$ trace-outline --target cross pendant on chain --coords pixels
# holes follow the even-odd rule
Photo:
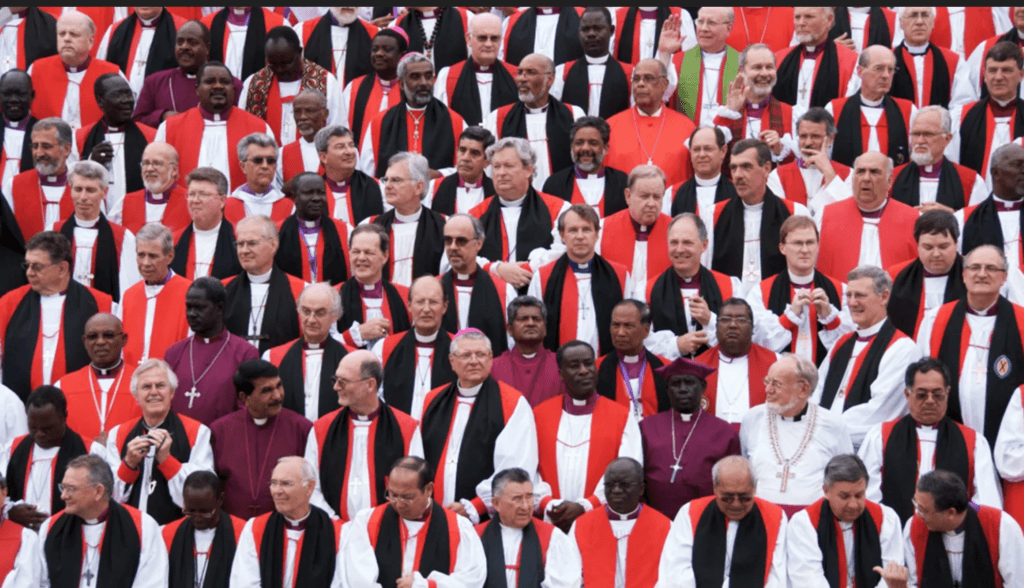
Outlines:
[[[670,479],[670,483],[674,483],[677,474],[679,470],[683,469],[682,466],[681,467],[678,463],[671,466],[670,466],[673,471],[671,476]]]
[[[744,280],[750,282],[759,281],[759,273],[755,265],[754,260],[750,260],[747,269],[744,273]]]
[[[800,95],[802,101],[806,96],[807,92],[808,91],[807,86],[804,86],[800,91]]]
[[[981,385],[983,376],[987,373],[987,368],[981,363],[976,363],[972,371],[976,375],[975,383]]]
[[[796,475],[789,472],[789,464],[788,462],[783,465],[783,471],[778,473],[777,472],[776,477],[782,479],[780,488],[780,492],[784,492],[786,491],[788,479],[794,478]]]
[[[92,580],[95,578],[95,574],[90,570],[92,569],[88,569],[81,575],[86,581],[87,586],[91,585]]]
[[[202,395],[198,392],[195,386],[193,386],[190,391],[186,392],[185,395],[189,400],[189,409],[193,408],[193,403],[195,399]]]

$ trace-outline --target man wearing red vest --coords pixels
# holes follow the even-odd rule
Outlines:
[[[259,132],[244,136],[236,147],[241,168],[245,176],[245,182],[234,189],[227,198],[224,210],[225,219],[233,225],[239,224],[242,219],[257,215],[263,215],[271,218],[278,225],[293,213],[294,207],[293,201],[275,187],[276,172],[280,169],[278,144],[272,135]]]
[[[15,42],[11,44],[11,50],[5,53],[0,71],[5,72],[14,69],[26,70],[35,60],[56,54],[56,18],[47,12],[36,7],[21,8],[18,12],[6,7],[0,10],[0,21],[5,29],[14,29],[3,33],[5,38],[12,37]]]
[[[510,586],[538,586],[543,577],[543,586],[553,588],[566,588],[578,586],[581,578],[580,557],[570,541],[558,527],[533,517],[534,489],[529,473],[519,468],[509,468],[496,474],[492,482],[493,503],[496,516],[486,523],[480,523],[475,527],[480,536],[487,562],[489,583]]]
[[[753,7],[737,6],[733,9],[735,13],[735,22],[726,42],[740,52],[747,46],[757,43],[763,43],[767,45],[774,51],[782,50],[790,46],[790,41],[794,33],[793,8],[785,6]]]
[[[1014,27],[1006,7],[986,6],[950,7],[936,6],[934,18],[935,23],[929,41],[943,48],[951,50],[959,55],[962,59],[966,59],[979,44],[994,36],[998,37],[996,33]]]
[[[38,539],[34,530],[18,524],[4,518],[0,523],[0,571],[0,582],[14,586],[33,586],[38,585]],[[0,472],[0,503],[5,502],[8,494],[6,478]]]
[[[613,307],[610,326],[614,350],[600,357],[597,362],[597,393],[629,409],[638,423],[645,417],[670,409],[670,404],[665,380],[655,372],[668,362],[647,350],[644,343],[650,333],[651,315],[649,307],[639,300],[628,298],[619,302]]]
[[[633,458],[623,457],[612,461],[606,468],[603,479],[607,504],[602,508],[594,509],[578,518],[568,536],[582,559],[583,582],[590,586],[606,586],[614,588],[653,588],[657,579],[659,558],[671,526],[671,520],[651,506],[640,504],[640,498],[645,489],[643,466]],[[631,536],[636,539],[630,544]]]
[[[403,585],[436,585],[438,581],[463,586],[483,586],[487,575],[487,560],[478,534],[469,520],[442,506],[433,499],[435,487],[434,470],[426,460],[416,457],[404,457],[396,462],[390,470],[387,479],[389,502],[372,509],[365,509],[357,514],[350,527],[342,569],[344,586],[379,586],[391,588],[401,580]]]
[[[490,112],[517,101],[518,93],[515,81],[517,70],[515,66],[497,59],[501,39],[502,21],[493,14],[484,13],[473,18],[466,36],[471,52],[469,59],[441,69],[438,74],[434,92],[436,97],[462,116],[468,125],[480,125]]]
[[[229,186],[237,186],[245,183],[245,176],[241,166],[236,147],[242,138],[252,133],[274,134],[267,122],[234,105],[236,100],[234,83],[228,68],[220,61],[209,61],[200,67],[196,75],[198,80],[196,91],[199,97],[199,105],[169,118],[161,123],[154,140],[168,142],[176,149],[180,157],[179,182],[184,183],[186,175],[196,168],[208,166],[213,167],[230,179]]]
[[[779,50],[776,54],[778,66],[778,82],[773,91],[773,96],[784,103],[805,108],[816,106],[823,107],[832,100],[847,95],[847,89],[854,76],[858,53],[829,38],[829,33],[835,22],[834,7],[793,7],[793,18],[797,45]]]
[[[649,278],[660,275],[671,266],[668,253],[667,242],[668,227],[673,219],[662,211],[666,185],[665,173],[654,165],[640,165],[632,170],[625,182],[624,201],[625,209],[612,213],[606,208],[601,223],[601,235],[595,250],[606,259],[627,268],[635,285],[633,291],[624,293],[625,297],[642,298],[644,288]],[[607,174],[617,170],[604,168]]]
[[[598,117],[585,116],[578,119],[569,129],[569,144],[573,165],[554,173],[544,182],[543,192],[560,197],[573,204],[584,203],[595,208],[601,218],[605,218],[623,210],[628,206],[623,198],[627,182],[627,173],[604,165],[610,141],[610,128],[604,120]]]
[[[851,171],[849,167],[831,160],[831,149],[837,132],[832,115],[822,107],[812,107],[799,117],[796,123],[796,140],[800,149],[796,154],[797,160],[777,166],[768,177],[768,188],[779,197],[806,206],[817,220],[825,206],[849,197],[852,189],[845,183]]]
[[[79,11],[72,11],[63,15],[57,20],[58,54],[36,60],[27,70],[32,77],[34,86],[53,90],[39,93],[33,105],[34,115],[41,119],[54,116],[62,118],[74,129],[90,125],[102,118],[102,113],[95,100],[93,86],[97,78],[104,73],[119,73],[118,65],[94,58],[89,54],[95,38],[96,27],[92,19]]]
[[[681,585],[695,586],[701,588],[718,588],[722,586],[780,588],[786,586],[786,571],[785,567],[787,523],[785,514],[781,508],[765,500],[755,497],[756,479],[749,462],[741,456],[727,456],[713,467],[714,496],[697,499],[682,507],[673,522],[665,543],[671,547],[662,552],[658,575],[658,588]]]
[[[12,202],[11,207],[23,237],[27,241],[40,231],[53,230],[58,221],[71,215],[74,209],[67,180],[68,172],[68,161],[73,149],[72,128],[63,120],[56,116],[37,121],[26,140],[30,141],[34,169],[17,174],[12,181]]]
[[[914,259],[917,254],[917,245],[913,238],[912,227],[918,216],[918,210],[888,197],[889,187],[892,183],[892,160],[879,152],[868,152],[858,157],[854,164],[853,181],[853,197],[824,208],[819,217],[821,240],[817,267],[822,273],[842,279],[856,266],[869,265],[883,268]]]
[[[402,28],[382,28],[374,35],[370,45],[370,61],[374,70],[360,77],[349,78],[343,91],[341,108],[344,126],[353,133],[357,145],[360,145],[370,121],[378,114],[396,105],[403,99],[399,81],[397,77],[397,65],[408,49],[409,37]]]
[[[423,457],[422,438],[418,424],[408,414],[384,404],[376,395],[383,374],[380,363],[369,351],[359,350],[344,356],[333,373],[335,400],[342,407],[319,417],[309,434],[305,449],[305,459],[318,466],[319,474],[311,502],[332,516],[345,521],[351,520],[364,508],[373,508],[388,502],[386,473],[397,460],[407,455]]]
[[[565,532],[577,517],[604,504],[602,477],[607,464],[617,457],[643,458],[638,424],[632,410],[597,393],[597,372],[593,348],[581,341],[570,341],[559,348],[557,354],[560,377],[564,384],[565,394],[545,401],[533,410],[537,425],[540,478],[550,486],[550,493],[540,500],[539,508],[545,517]]]
[[[378,31],[378,26],[358,17],[356,7],[330,7],[323,16],[306,20],[294,26],[302,41],[301,46],[305,48],[303,54],[304,58],[317,64],[334,75],[342,86],[363,75],[372,73],[371,65],[366,59],[366,55],[371,52],[371,40]]]
[[[1024,402],[1020,388],[1012,396],[1001,426],[994,448],[996,468],[1003,481],[1003,487],[1005,495],[1005,509],[1019,524],[1024,523],[1024,469],[1020,460],[1021,450],[1024,445]]]
[[[790,583],[795,586],[846,588],[857,586],[875,587],[880,584],[880,568],[903,563],[902,523],[893,508],[865,499],[865,493],[869,480],[868,470],[856,455],[837,455],[831,459],[825,469],[823,486],[825,497],[793,516],[787,529],[787,568]]]
[[[109,216],[119,222],[128,230],[138,234],[146,223],[161,223],[173,232],[183,230],[191,221],[186,203],[187,191],[183,185],[178,184],[179,178],[178,154],[174,147],[164,142],[151,142],[141,154],[142,179],[144,188],[127,194],[109,210]]]
[[[914,496],[915,514],[904,529],[904,551],[909,570],[907,585],[912,588],[935,586],[978,586],[1011,587],[1021,582],[1021,559],[1024,555],[1024,536],[1019,525],[1009,515],[997,509],[970,503],[964,482],[954,473],[944,470],[937,470],[921,476]]]
[[[188,20],[184,17],[174,13],[164,7],[132,7],[133,14],[112,24],[107,28],[98,46],[96,54],[99,58],[118,65],[123,75],[127,77],[134,95],[138,96],[148,75],[178,66],[175,56],[177,30]]]
[[[976,13],[968,15],[972,18],[969,25],[962,26],[963,44],[958,53],[966,59],[971,78],[971,84],[977,96],[979,90],[984,98],[987,84],[983,77],[984,71],[984,62],[990,50],[999,42],[1007,41],[1019,45],[1024,36],[1024,6],[1018,7],[992,7],[990,15],[986,9],[980,16]],[[977,27],[972,17],[979,17]],[[966,13],[960,16],[961,21],[968,17]],[[946,9],[943,7],[936,7],[937,12]],[[980,11],[983,7],[975,7]],[[967,36],[973,37],[968,41]]]
[[[936,105],[948,108],[971,101],[978,93],[971,86],[971,74],[966,58],[962,57],[963,51],[958,52],[931,41],[936,23],[936,11],[944,8],[924,6],[900,8],[899,21],[905,39],[894,48],[897,70],[894,76],[892,96],[911,100],[919,108],[929,105]],[[984,25],[980,23],[971,25],[972,29]]]
[[[868,499],[892,507],[904,524],[914,513],[913,494],[919,477],[935,469],[954,471],[966,484],[975,503],[1002,509],[1003,504],[989,444],[982,434],[948,417],[949,369],[936,358],[926,357],[908,366],[904,392],[910,415],[873,426],[869,431],[858,453],[870,475],[866,490]]]

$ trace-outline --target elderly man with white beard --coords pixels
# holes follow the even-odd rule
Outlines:
[[[146,224],[152,222],[162,223],[174,232],[181,230],[191,222],[187,206],[187,188],[177,183],[179,175],[179,157],[175,148],[167,142],[150,142],[141,155],[143,189],[128,193],[111,208],[108,216],[129,230],[136,233]]]

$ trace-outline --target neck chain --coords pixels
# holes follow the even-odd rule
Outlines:
[[[97,396],[94,384],[94,380],[98,382],[98,378],[93,372],[90,365],[89,374],[89,381],[90,391],[99,420],[101,432],[106,430],[105,425],[113,408],[119,389],[121,381],[126,370],[121,366],[118,376],[112,386],[113,392],[107,406],[101,408],[100,403],[100,397]]]
[[[637,115],[638,105],[632,112],[634,123],[634,127],[639,147],[647,157],[647,165],[653,165],[653,156],[656,152],[657,147],[668,117],[664,111],[665,106],[662,106],[661,119],[661,126],[652,149],[649,153],[643,143],[639,129],[639,123]]]
[[[782,479],[780,491],[785,492],[788,478],[795,476],[789,473],[789,468],[796,465],[811,443],[816,426],[817,416],[817,406],[812,403],[808,405],[807,417],[809,421],[802,439],[793,456],[783,459],[778,429],[778,421],[783,417],[776,413],[767,414],[769,437],[774,456],[778,464],[783,467],[783,472],[779,475]]]
[[[674,409],[671,412],[671,428],[672,454],[675,461],[672,467],[673,472],[669,482],[673,484],[677,473],[681,468],[679,464],[685,452],[685,449],[698,425],[701,417],[702,410],[698,409],[696,418],[690,431],[687,435],[681,448],[677,456],[676,452],[675,415],[678,414]]]
[[[750,32],[744,10],[740,8],[741,17],[743,21],[744,30],[748,46],[754,43],[750,39]],[[771,7],[769,5],[763,29],[759,41],[756,43],[763,43],[769,25],[771,21],[770,20]]]
[[[258,323],[262,322],[260,319],[264,318],[266,305],[268,300],[270,285],[268,281],[266,292],[260,305],[250,310],[249,327],[249,332],[254,335],[259,335],[258,330]]]
[[[253,481],[252,472],[252,466],[248,456],[249,451],[248,422],[243,425],[244,435],[245,433],[247,470],[250,483],[250,492],[254,506],[257,502],[260,491],[259,482],[262,478],[270,453],[270,449],[274,447],[273,442],[276,432],[276,428],[281,419],[275,419],[267,446],[267,452],[261,465],[258,471],[258,478]],[[248,414],[243,417],[247,420],[253,418]],[[258,461],[258,452],[255,457]]]
[[[425,115],[425,111],[417,117],[413,112],[407,110],[412,117],[414,122],[414,131],[413,135],[414,143],[413,149],[415,149],[417,145],[417,142],[420,136],[420,124]]]
[[[194,392],[198,384],[212,368],[216,361],[227,346],[230,340],[230,334],[224,332],[225,340],[220,349],[207,367],[198,378],[196,378],[194,368],[194,357],[193,348],[196,337],[194,334],[189,344],[189,357],[190,375],[192,379],[192,391]]]
[[[432,51],[435,45],[435,41],[441,27],[443,18],[446,12],[443,8],[438,11],[438,15],[435,20],[434,28],[429,40],[426,37],[425,30],[422,21],[422,12],[419,31],[423,44],[424,52],[427,58],[432,60]]]
[[[419,365],[419,354],[417,354],[416,375],[420,390],[426,387],[431,374],[432,360],[433,355],[430,355],[426,370],[422,374]]]
[[[202,588],[207,572],[208,566],[210,559],[210,554],[212,551],[212,543],[210,547],[206,552],[200,552],[196,549],[194,556],[195,560],[194,571],[195,575],[194,579],[196,588]],[[198,558],[199,554],[206,556],[202,570],[202,574],[199,573]]]
[[[639,361],[641,364],[636,394],[634,392],[624,362],[619,361],[619,367],[627,393],[635,415],[639,420],[642,419],[642,402],[643,384],[647,363],[643,351],[641,351]]]
[[[557,439],[558,442],[568,448],[573,449],[586,445],[590,442],[590,437],[589,435],[584,439],[576,443],[576,440],[579,439],[579,434],[592,426],[592,419],[588,422],[584,423],[581,429],[577,430],[570,419],[566,421],[569,438],[573,443],[569,443],[561,439]],[[593,413],[586,415],[578,415],[590,417]],[[573,402],[573,399],[569,398],[569,402]],[[567,415],[570,416],[577,416],[575,415]]]

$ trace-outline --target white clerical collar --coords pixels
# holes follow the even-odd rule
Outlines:
[[[970,310],[972,310],[979,315],[984,316],[988,316],[989,311],[998,303],[998,299],[987,307],[982,309],[976,309],[972,306],[970,306]]]
[[[886,319],[884,316],[879,322],[875,324],[870,327],[863,329],[858,329],[857,333],[859,337],[867,337],[875,335],[879,332],[882,326]]]
[[[535,356],[536,358],[537,352],[530,354],[521,354],[523,358],[528,359],[533,359]]]
[[[721,348],[719,351],[720,360],[720,364],[724,363],[725,364],[731,364],[735,361],[739,359],[746,358],[748,354],[741,355],[736,357],[730,356],[721,351]]]
[[[926,53],[928,49],[930,44],[926,41],[924,45],[919,46],[911,45],[905,41],[905,46],[909,52],[913,55],[922,55]]]
[[[309,517],[311,513],[311,508],[304,517],[297,519],[291,519],[287,517],[284,517],[289,524],[293,526],[298,525],[304,521]]]
[[[414,107],[410,105],[407,102],[406,106],[407,110],[415,111],[420,112],[425,110],[426,106],[418,107]]]
[[[97,525],[101,523],[101,521],[97,518],[93,519],[83,519],[83,523],[86,525]],[[107,521],[103,521],[104,523]]]
[[[748,211],[759,211],[763,210],[764,202],[763,199],[761,202],[754,204],[749,205],[743,202],[744,209]]]
[[[626,355],[621,359],[625,363],[637,363],[639,360],[639,355]]]
[[[311,220],[303,220],[304,226],[307,228],[314,228],[318,225],[317,224],[318,221],[314,220],[310,221]]]
[[[1004,107],[1008,106],[1014,99],[1012,98],[1005,101],[992,97],[993,102],[994,101],[1001,106]]]
[[[458,395],[466,397],[475,397],[479,392],[482,387],[482,383],[477,385],[467,388],[462,387],[461,385],[457,385],[458,391]]]
[[[683,422],[690,422],[693,416],[693,413],[681,413],[681,412],[677,414],[679,414]]]
[[[48,294],[40,294],[41,298],[49,299],[53,299],[59,297],[63,298],[63,297],[67,295],[63,292],[56,292],[58,293]]]
[[[192,225],[194,235],[199,236],[214,236],[218,234],[222,222],[218,222],[214,228],[207,230],[202,230],[195,226],[195,224]]]
[[[625,521],[637,518],[636,514],[641,508],[641,504],[638,503],[637,507],[628,513],[623,514],[616,511],[609,506],[606,511],[609,515],[610,520],[614,520]],[[611,518],[613,514],[615,518]]]
[[[862,105],[872,107],[879,107],[882,103],[884,96],[877,100],[871,100],[862,94],[861,94],[860,98]]]
[[[457,280],[468,280],[471,278],[471,274],[464,274],[456,273],[455,275]]]
[[[849,12],[854,12],[866,14],[869,11],[870,7],[848,7]]]
[[[154,22],[160,17],[158,16],[148,20],[140,18],[139,19],[140,22],[147,27],[153,26]]]
[[[642,109],[637,106],[637,110],[639,114],[639,116],[644,117],[649,117],[656,118],[661,116],[662,112],[662,106],[659,105],[659,109],[652,114],[648,114]]]
[[[508,200],[498,195],[500,206],[509,207],[522,207],[525,197],[525,196],[515,200]]]
[[[315,343],[313,342],[305,341],[304,346],[306,350],[321,350],[323,344],[319,342]]]
[[[585,58],[588,64],[595,65],[603,65],[607,63],[609,58],[609,53],[599,57],[592,57],[588,55],[585,55]]]
[[[420,333],[413,331],[417,342],[422,343],[431,343],[435,341],[437,337],[438,331],[436,331],[429,335],[421,335]]]
[[[789,277],[791,283],[799,285],[809,284],[813,281],[814,275],[813,271],[805,276],[798,276],[791,271],[787,269]]]
[[[571,398],[572,404],[575,406],[586,406],[588,402],[589,398],[587,399],[581,399]]]
[[[240,16],[244,16],[246,13],[246,9],[244,8],[233,7],[232,12],[236,15]]]
[[[268,417],[263,417],[265,418],[253,418],[253,420],[256,425],[261,427],[265,425],[268,421]]]
[[[992,195],[995,201],[1004,203],[1008,205],[1014,205],[1019,201],[1008,200],[1000,197],[993,192]]]
[[[653,7],[638,7],[638,10],[643,11],[654,11],[659,7],[655,6],[651,6]]]
[[[886,198],[881,205],[873,209],[868,210],[863,208],[858,205],[858,209],[863,213],[871,213],[876,212],[882,210],[885,206],[887,202],[888,198]]]
[[[710,179],[703,179],[698,176],[694,176],[695,181],[698,186],[707,187],[713,186],[717,186],[721,177],[720,173]]]
[[[254,275],[254,274],[247,272],[250,282],[254,284],[260,284],[269,283],[272,269],[263,274]]]
[[[76,227],[81,228],[94,228],[98,224],[99,216],[91,220],[84,220],[75,215],[75,223]]]
[[[528,114],[538,114],[545,113],[549,104],[545,104],[545,105],[537,108],[533,108],[526,106]]]
[[[721,51],[717,52],[709,52],[701,50],[702,55],[704,59],[713,58],[719,58],[724,57],[726,53],[726,49],[724,47]]]
[[[423,207],[421,205],[416,212],[410,215],[406,215],[399,213],[396,208],[395,214],[395,218],[400,221],[404,223],[413,223],[417,222],[420,218],[422,211]]]
[[[499,521],[500,526],[502,531],[507,531],[511,533],[518,534],[523,533],[523,529],[519,528],[510,527],[505,525]]]

